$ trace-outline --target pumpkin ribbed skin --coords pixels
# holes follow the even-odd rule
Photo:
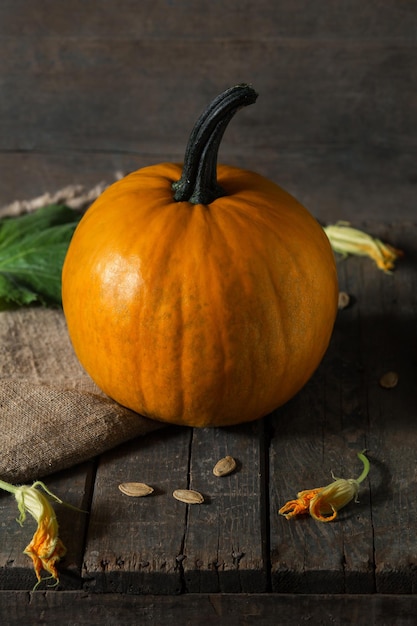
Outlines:
[[[217,177],[226,194],[207,205],[173,201],[171,184],[181,176],[181,165],[161,164],[140,169],[108,188],[88,210],[76,229],[63,267],[63,306],[69,332],[78,359],[99,387],[114,400],[138,413],[163,421],[194,426],[224,426],[258,419],[289,400],[309,379],[327,350],[337,310],[337,275],[332,251],[325,233],[315,219],[291,195],[258,174],[226,166],[218,166]]]

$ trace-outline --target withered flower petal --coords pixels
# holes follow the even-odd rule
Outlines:
[[[362,451],[357,457],[362,461],[364,467],[360,476],[356,479],[349,479],[337,478],[327,486],[299,492],[297,499],[288,501],[284,506],[279,509],[279,513],[289,519],[299,515],[309,513],[312,517],[318,521],[325,522],[333,521],[337,516],[339,510],[353,500],[357,501],[358,492],[360,483],[367,477],[370,468],[370,464],[368,459]]]
[[[351,227],[348,222],[337,222],[336,224],[325,226],[324,230],[334,251],[345,256],[350,255],[367,256],[374,260],[377,266],[386,273],[391,273],[398,258],[403,256],[403,252],[361,230]]]
[[[55,581],[59,584],[59,578],[56,566],[57,562],[65,555],[66,549],[58,535],[58,522],[50,500],[52,499],[59,503],[63,503],[58,497],[51,493],[43,483],[38,481],[31,485],[15,486],[0,480],[0,488],[14,494],[20,514],[17,521],[22,525],[26,518],[27,511],[35,519],[38,525],[31,542],[24,551],[32,559],[38,583],[42,581],[41,573],[42,569],[48,572]]]

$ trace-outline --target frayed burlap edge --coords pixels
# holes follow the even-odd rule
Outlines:
[[[87,460],[128,440],[162,427],[163,424],[143,417],[121,406],[102,395],[58,385],[42,384],[11,380],[1,380],[0,385],[0,402],[3,452],[0,457],[0,477],[10,482],[26,482],[72,466]]]

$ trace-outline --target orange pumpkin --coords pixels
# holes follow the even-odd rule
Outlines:
[[[228,122],[239,108],[255,101],[257,95],[249,85],[237,85],[217,97],[197,121],[187,148],[184,165],[165,163],[140,169],[109,187],[86,212],[75,231],[63,268],[62,287],[63,307],[72,343],[82,365],[101,389],[119,403],[139,413],[161,421],[194,426],[222,426],[250,421],[265,415],[291,398],[309,379],[327,350],[337,310],[337,277],[333,253],[323,229],[302,205],[278,186],[258,174],[216,163],[219,143]]]

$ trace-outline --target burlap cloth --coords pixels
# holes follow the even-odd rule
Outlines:
[[[66,328],[65,318],[61,309],[33,308],[0,312],[0,422],[1,428],[0,479],[15,483],[31,481],[89,459],[126,441],[162,427],[162,423],[150,420],[122,407],[102,394],[81,367],[73,351]],[[103,191],[105,184],[101,183],[87,193],[82,186],[70,186],[52,195],[48,193],[27,202],[18,201],[0,209],[0,217],[16,215],[34,210],[48,203],[62,201],[74,208],[83,209]]]
[[[123,442],[161,427],[162,424],[145,418],[120,406],[102,394],[82,369],[72,349],[66,328],[65,320],[61,310],[32,308],[15,311],[0,312],[0,405],[1,435],[0,478],[10,482],[27,482],[87,460]]]

